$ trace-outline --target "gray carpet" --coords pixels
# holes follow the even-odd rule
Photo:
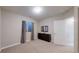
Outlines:
[[[23,44],[18,45],[8,48],[2,50],[2,53],[72,53],[73,51],[73,47],[64,46],[56,45],[55,44],[44,41],[40,40],[36,40]]]

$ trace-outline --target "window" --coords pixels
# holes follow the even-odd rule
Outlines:
[[[28,32],[32,32],[32,22],[27,22]]]

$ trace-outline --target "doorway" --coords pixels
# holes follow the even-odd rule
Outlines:
[[[34,23],[32,22],[27,22],[27,28],[26,37],[26,41],[29,42],[32,40],[34,40]]]
[[[34,24],[35,23],[31,22],[22,21],[22,32],[21,39],[21,43],[30,42],[32,40],[34,40]]]

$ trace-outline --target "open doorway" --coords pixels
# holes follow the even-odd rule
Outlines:
[[[34,40],[34,24],[35,23],[31,22],[22,21],[22,32],[21,39],[21,43],[30,42],[28,41]]]
[[[26,42],[31,42],[29,41],[34,40],[34,23],[32,22],[28,22],[25,24],[27,24],[26,28],[27,26],[26,38]]]

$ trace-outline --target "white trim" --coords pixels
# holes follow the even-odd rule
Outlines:
[[[9,45],[1,48],[1,50],[4,49],[14,46],[21,44],[19,43],[14,43],[16,44]]]
[[[60,44],[54,43],[54,45],[62,46],[73,47],[75,46],[72,45],[68,45]]]

